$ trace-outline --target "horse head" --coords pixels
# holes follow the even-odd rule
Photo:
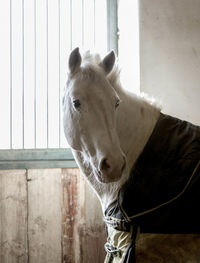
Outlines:
[[[113,88],[108,79],[108,75],[112,70],[115,63],[115,55],[113,51],[111,52],[102,60],[98,56],[94,57],[88,53],[83,58],[80,54],[78,48],[77,48],[71,52],[69,59],[69,68],[68,77],[63,98],[64,128],[65,135],[69,145],[73,150],[81,152],[85,163],[89,166],[93,174],[99,182],[104,183],[116,182],[121,178],[123,170],[125,166],[125,158],[120,146],[120,143],[116,129],[116,121],[118,109],[120,106],[120,99],[115,89]]]

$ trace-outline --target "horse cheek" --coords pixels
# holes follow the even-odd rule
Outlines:
[[[65,111],[64,116],[63,123],[64,121],[64,132],[67,142],[71,148],[75,149],[76,150],[80,150],[80,147],[79,136],[77,136],[77,128],[75,124],[74,123],[73,116],[70,111]]]

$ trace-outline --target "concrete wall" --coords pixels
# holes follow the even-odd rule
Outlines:
[[[192,122],[196,124],[200,125],[200,0],[139,0],[140,49],[141,91],[149,94],[160,100],[163,106],[163,112]],[[200,235],[156,235],[144,234],[140,236],[137,247],[137,261],[142,263],[145,262],[191,262],[198,263],[200,256],[199,251]]]
[[[140,47],[141,69],[141,91],[145,92],[152,95],[156,98],[160,100],[163,106],[163,112],[185,119],[200,125],[200,0],[139,0],[140,26]]]

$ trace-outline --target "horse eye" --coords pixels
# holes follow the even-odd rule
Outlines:
[[[120,100],[118,99],[115,105],[115,109],[119,106],[120,102]]]
[[[73,104],[76,109],[80,107],[81,103],[80,104],[80,100],[76,99],[78,100],[74,100],[73,103]]]

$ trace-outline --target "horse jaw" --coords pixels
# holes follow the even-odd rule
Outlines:
[[[100,201],[102,208],[103,213],[109,205],[110,204],[117,199],[118,192],[121,187],[127,180],[129,176],[130,170],[128,166],[126,165],[121,177],[119,181],[110,183],[101,183],[97,180],[95,175],[94,175],[91,167],[89,164],[88,160],[84,158],[84,155],[79,151],[73,150],[72,148],[72,152],[75,159],[83,175],[86,179],[87,181],[96,193],[96,194]]]

